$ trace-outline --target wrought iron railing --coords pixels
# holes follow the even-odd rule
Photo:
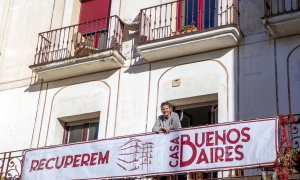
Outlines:
[[[122,40],[123,24],[118,16],[110,16],[112,17],[103,18],[75,25],[65,27],[40,33],[39,32],[34,65],[40,65],[60,60],[64,60],[70,58],[87,56],[91,54],[97,53],[104,50],[111,49],[121,50]]]
[[[280,14],[295,11],[300,10],[300,0],[264,0],[265,8],[265,16],[271,16]]]
[[[300,115],[290,115],[286,116],[280,115],[279,118],[279,141],[277,155],[277,159],[275,163],[275,169],[278,175],[280,180],[282,180],[289,179],[289,175],[292,173],[300,173]]]
[[[21,171],[23,156],[24,150],[18,150],[20,151],[16,151],[6,152],[0,153],[0,179],[3,180],[12,180],[19,179],[21,175]]]
[[[163,38],[180,35],[186,33],[197,31],[202,31],[207,29],[214,28],[227,25],[239,25],[239,19],[238,0],[205,0],[201,1],[197,0],[180,0],[143,9],[141,9],[140,16],[141,23],[140,26],[140,38],[142,43]]]

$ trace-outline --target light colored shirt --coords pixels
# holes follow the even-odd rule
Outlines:
[[[170,130],[178,130],[176,129],[181,128],[181,125],[178,114],[173,112],[172,111],[170,116],[169,119],[165,119],[163,115],[159,116],[154,125],[152,129],[153,132],[156,132],[161,130],[161,128],[170,128]]]

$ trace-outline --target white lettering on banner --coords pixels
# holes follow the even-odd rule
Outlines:
[[[145,176],[154,174],[190,171],[203,171],[213,169],[221,169],[250,166],[260,166],[274,163],[276,158],[277,134],[277,122],[275,118],[214,125],[189,129],[183,129],[166,135],[162,133],[158,134],[150,133],[102,140],[90,142],[45,148],[27,151],[25,154],[22,173],[22,179],[76,179],[99,178],[112,178],[134,176]]]

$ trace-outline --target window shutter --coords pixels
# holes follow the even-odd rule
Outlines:
[[[94,23],[90,23],[82,25],[79,28],[79,32],[84,34],[92,32],[99,31],[106,29],[107,29],[108,25],[108,20],[110,20],[105,18],[109,17],[110,11],[110,0],[82,0],[81,4],[81,8],[79,22],[81,24],[86,22],[95,20],[99,19],[103,19]]]

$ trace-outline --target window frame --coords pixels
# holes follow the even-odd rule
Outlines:
[[[99,128],[99,123],[100,125],[99,118],[100,117],[97,117],[95,118],[88,119],[75,121],[69,122],[65,122],[64,127],[63,142],[61,143],[65,144],[69,144],[70,132],[70,128],[71,126],[82,125],[83,127],[81,131],[82,133],[82,137],[81,141],[73,142],[71,143],[76,143],[88,141],[93,141],[91,140],[88,140],[89,134],[89,125],[93,123],[98,123],[97,138],[97,139],[93,139],[93,140],[97,140],[98,139]]]
[[[177,113],[182,121],[182,118],[186,118],[189,119],[189,126],[187,127],[183,127],[181,128],[195,127],[198,125],[191,125],[193,120],[191,116],[183,110],[189,109],[205,107],[210,107],[211,109],[209,112],[210,120],[210,124],[217,124],[218,122],[218,100],[212,100],[210,101],[204,101],[204,102],[181,105],[173,106],[173,111]],[[184,117],[181,117],[182,116]]]

